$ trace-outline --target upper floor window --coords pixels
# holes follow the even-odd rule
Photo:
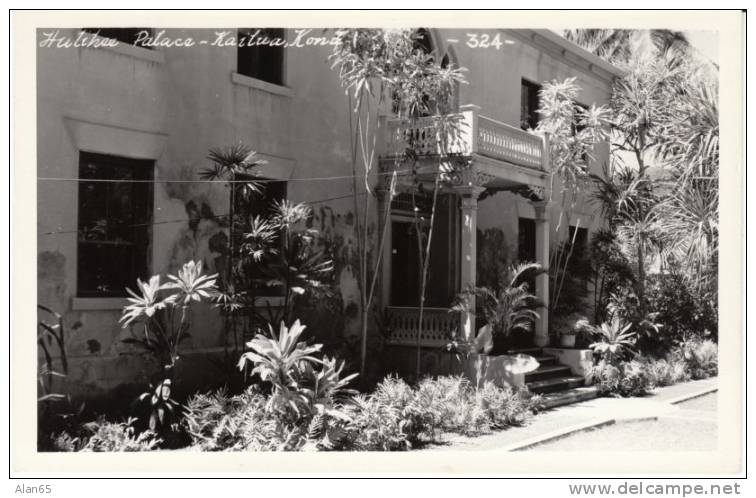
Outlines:
[[[78,217],[78,245],[77,292],[79,297],[123,297],[127,295],[126,287],[134,288],[137,277],[144,279],[149,276],[149,254],[153,200],[153,189],[152,184],[154,165],[153,160],[139,160],[100,154],[80,152],[79,176],[83,181],[79,182]]]
[[[521,81],[521,101],[520,126],[523,130],[534,129],[538,123],[539,93],[542,86],[523,79]]]
[[[238,30],[237,73],[280,86],[284,86],[284,54],[285,32],[284,28],[246,28]]]
[[[150,28],[81,28],[85,32],[97,34],[102,37],[114,39],[126,44],[135,45],[139,46],[143,48],[152,49],[149,46],[137,45],[137,40],[139,40],[140,34],[145,31],[148,35],[152,33]]]

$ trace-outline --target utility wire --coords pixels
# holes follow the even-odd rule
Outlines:
[[[187,217],[182,219],[165,220],[149,223],[144,223],[128,225],[129,228],[143,227],[174,223],[179,223],[188,222]],[[304,204],[310,205],[352,197],[353,193],[350,193],[345,195],[310,201],[303,201]],[[55,235],[62,234],[79,233],[78,229],[74,230],[56,231],[39,233],[39,235]],[[220,215],[214,215],[210,217],[204,217],[204,219],[217,219],[229,217],[229,214],[224,214]],[[356,195],[366,195],[366,192],[361,192]]]
[[[280,179],[258,178],[253,177],[243,180],[224,180],[220,179],[214,180],[190,179],[183,180],[173,179],[113,179],[46,177],[38,177],[37,181],[74,182],[101,183],[182,183],[195,184],[220,183],[224,184],[233,183],[245,184],[256,183],[288,182],[303,181],[326,181],[343,179],[362,178],[366,175],[344,175],[342,176],[300,178]],[[375,173],[376,176],[410,173],[413,170],[395,170],[397,171],[381,172]]]

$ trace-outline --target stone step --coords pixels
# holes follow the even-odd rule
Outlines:
[[[525,382],[530,382],[562,377],[566,377],[570,376],[571,372],[570,368],[566,366],[557,364],[555,365],[542,365],[536,370],[525,375]]]
[[[559,365],[557,357],[551,356],[536,356],[535,358],[539,363],[540,366],[554,366]]]
[[[548,409],[597,398],[599,394],[597,388],[593,386],[589,386],[587,387],[580,387],[551,393],[543,394],[542,398],[543,400],[540,406],[541,409]]]
[[[565,376],[551,379],[530,382],[526,382],[527,388],[532,392],[541,394],[570,389],[583,386],[585,381],[585,377],[575,376]]]
[[[543,356],[542,348],[516,348],[514,349],[510,349],[505,353],[509,355],[519,354],[523,354],[533,356]]]

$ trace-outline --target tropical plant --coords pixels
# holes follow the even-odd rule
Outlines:
[[[389,97],[393,108],[405,126],[421,116],[433,116],[430,122],[442,153],[447,150],[446,144],[458,123],[449,112],[451,100],[455,86],[464,81],[462,70],[447,63],[437,54],[426,54],[418,44],[417,36],[410,30],[356,29],[344,29],[337,32],[338,42],[330,59],[338,70],[341,84],[346,90],[353,113],[348,118],[353,137],[351,142],[354,209],[359,261],[358,276],[361,318],[361,372],[364,376],[366,366],[368,322],[374,299],[381,258],[377,259],[371,278],[369,274],[369,242],[370,196],[379,193],[371,187],[369,180],[376,158],[376,135],[380,122],[380,111]],[[407,152],[397,157],[388,188],[380,192],[389,204],[395,194],[397,171],[406,158],[412,161],[417,157],[411,133],[401,134],[407,140]],[[428,263],[423,260],[423,254],[427,254],[433,236],[429,233],[425,253],[420,246],[422,275],[420,303],[422,316]],[[378,245],[381,254],[389,222],[390,210],[387,209]],[[434,213],[441,173],[440,166],[435,176],[432,213]],[[364,203],[360,211],[358,178],[364,178]],[[358,174],[358,161],[362,167],[362,174]],[[431,228],[434,222],[431,214]]]
[[[655,29],[647,30],[612,29],[567,29],[562,32],[563,36],[588,51],[614,64],[622,65],[627,63],[640,52],[651,52],[657,54],[671,52],[680,57],[688,57],[693,49],[684,33],[679,31]]]
[[[47,412],[46,405],[66,399],[66,395],[55,390],[54,378],[64,378],[68,373],[68,362],[65,344],[65,330],[62,316],[46,306],[38,305],[38,311],[47,314],[55,320],[52,324],[49,318],[38,320],[37,344],[44,357],[44,364],[39,370],[38,377],[39,389],[40,417]],[[57,350],[60,367],[60,372],[55,364],[53,344]]]
[[[268,265],[261,266],[262,273],[267,277],[266,286],[280,288],[284,296],[282,316],[270,317],[271,322],[274,318],[288,322],[294,309],[295,299],[307,293],[323,298],[328,297],[332,292],[329,279],[333,271],[333,261],[324,251],[316,247],[315,241],[318,231],[313,228],[295,229],[298,225],[312,217],[312,209],[304,203],[293,204],[286,200],[274,203],[272,216],[268,224],[268,228],[264,228],[264,223],[257,222],[259,231],[276,230],[280,236],[281,250],[269,250]]]
[[[344,405],[352,391],[345,387],[357,376],[353,374],[342,378],[343,364],[327,358],[321,359],[315,356],[323,349],[321,344],[310,346],[299,340],[305,328],[298,320],[289,329],[281,322],[279,334],[270,329],[271,338],[259,335],[247,344],[250,351],[243,354],[239,362],[239,368],[243,369],[250,362],[253,366],[250,374],[259,375],[262,380],[271,383],[272,391],[265,405],[265,412],[275,419],[276,430],[287,433],[285,446],[290,448],[329,449],[340,444],[345,435],[345,426],[350,420],[349,411]]]
[[[196,394],[187,400],[182,425],[190,436],[193,446],[204,451],[276,450],[281,443],[280,434],[276,430],[277,425],[274,419],[267,415],[265,408],[267,399],[252,385],[239,395],[229,396],[227,391],[223,389],[214,393]]]
[[[134,427],[135,419],[130,419],[122,423],[115,423],[107,421],[103,416],[97,420],[83,425],[75,435],[64,432],[56,436],[54,445],[57,451],[110,452],[124,452],[151,451],[157,449],[162,441],[152,432],[146,431],[136,434]]]
[[[149,389],[137,398],[137,403],[142,405],[142,409],[148,414],[145,418],[147,419],[147,427],[149,431],[156,432],[164,431],[169,428],[174,428],[178,418],[177,409],[181,406],[171,396],[171,378],[165,378],[155,386],[150,385]]]
[[[706,339],[703,340],[695,338],[683,340],[674,351],[671,356],[684,362],[688,371],[692,379],[701,379],[717,375],[718,371],[718,348],[717,344],[710,340]]]
[[[500,278],[501,285],[498,291],[483,287],[477,287],[471,286],[463,290],[457,297],[449,311],[472,312],[472,302],[474,302],[490,329],[491,339],[485,346],[484,351],[490,352],[493,347],[493,337],[506,337],[515,330],[531,332],[534,321],[540,316],[534,309],[538,304],[537,298],[529,292],[528,277],[543,271],[541,266],[536,263],[521,263],[517,265],[510,265]]]
[[[123,339],[124,343],[137,346],[151,353],[159,361],[161,369],[169,378],[179,357],[179,345],[189,337],[188,331],[191,327],[190,310],[190,303],[210,299],[216,291],[216,275],[203,275],[201,262],[189,261],[179,270],[178,275],[168,275],[169,282],[161,285],[159,275],[152,276],[147,283],[137,279],[140,295],[128,288],[130,304],[124,307],[121,322],[124,329],[132,324],[141,324],[142,334]]]
[[[646,394],[655,387],[652,380],[646,369],[646,364],[637,360],[627,361],[623,361],[613,364],[609,361],[602,359],[593,369],[592,374],[596,385],[601,393],[629,397],[642,396]]]
[[[552,201],[558,184],[561,204],[559,220],[554,230],[557,236],[563,224],[579,227],[580,220],[573,224],[572,216],[573,210],[584,201],[584,193],[589,184],[591,162],[595,161],[594,152],[597,145],[608,140],[611,122],[610,109],[605,106],[591,106],[587,108],[578,103],[580,89],[574,77],[561,81],[546,82],[539,94],[539,121],[535,131],[548,136],[549,153],[551,162],[550,188],[543,200]],[[549,269],[551,281],[549,301],[552,310],[566,306],[571,309],[561,311],[567,313],[579,311],[577,303],[563,303],[575,294],[563,291],[565,284],[569,285],[575,273],[572,268],[581,262],[574,262],[573,251],[577,234],[576,229],[572,240],[554,247],[549,256]]]
[[[591,106],[586,108],[578,104],[577,99],[581,89],[576,83],[576,78],[572,77],[561,81],[554,80],[546,83],[540,92],[539,122],[535,131],[539,133],[547,133],[549,137],[550,155],[552,163],[551,170],[562,182],[562,194],[571,193],[564,196],[567,207],[574,203],[581,186],[588,179],[589,169],[589,161],[593,158],[594,146],[609,139],[610,109],[605,106]]]
[[[610,322],[604,322],[596,330],[601,340],[590,345],[591,348],[603,359],[612,364],[618,361],[627,353],[631,351],[634,347],[637,334],[631,330],[634,324],[630,323],[625,323],[619,315],[615,313]]]

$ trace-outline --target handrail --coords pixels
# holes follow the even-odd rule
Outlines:
[[[548,165],[547,139],[541,135],[535,134],[479,114],[477,106],[465,106],[463,112],[459,113],[463,126],[458,141],[448,147],[448,153],[467,155],[476,154],[531,169],[546,170]],[[395,157],[403,153],[407,143],[411,141],[418,155],[437,155],[441,152],[432,122],[433,117],[422,117],[410,125],[395,119],[387,121],[388,142],[386,155]]]

